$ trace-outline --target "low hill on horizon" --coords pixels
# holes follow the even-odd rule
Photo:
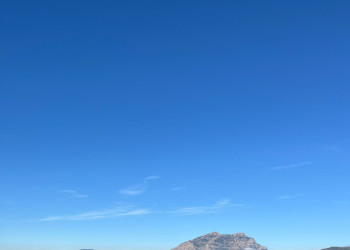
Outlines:
[[[350,246],[348,247],[332,247],[324,249],[321,250],[350,250]]]

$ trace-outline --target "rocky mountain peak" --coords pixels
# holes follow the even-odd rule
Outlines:
[[[254,239],[249,237],[243,233],[229,234],[220,234],[216,232],[211,233],[207,234],[181,244],[177,247],[172,250],[267,250],[267,248],[260,245],[256,243]]]
[[[210,232],[212,233],[208,233],[207,235],[221,235],[217,232]]]
[[[237,232],[239,233],[235,233],[234,236],[241,237],[249,237],[243,233]]]

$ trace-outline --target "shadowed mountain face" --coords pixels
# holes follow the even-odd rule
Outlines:
[[[350,250],[350,246],[348,247],[333,247],[325,249],[321,249],[324,250]]]
[[[254,239],[249,237],[242,233],[232,234],[234,235],[228,234],[220,234],[216,232],[208,234],[180,244],[181,245],[171,250],[267,250],[267,248],[260,245],[256,243]]]

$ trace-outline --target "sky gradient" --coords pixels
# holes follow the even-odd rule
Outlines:
[[[142,1],[2,1],[0,5],[1,20],[0,139],[0,249],[5,250],[70,250],[84,248],[100,250],[167,250],[182,242],[212,231],[223,233],[244,232],[272,250],[314,250],[335,245],[341,246],[350,245],[350,182],[350,74],[350,1]]]

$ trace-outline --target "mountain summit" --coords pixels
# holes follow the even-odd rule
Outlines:
[[[229,234],[220,234],[216,232],[213,232],[183,243],[171,250],[267,250],[267,248],[260,245],[256,243],[254,239],[247,236],[243,233]]]

